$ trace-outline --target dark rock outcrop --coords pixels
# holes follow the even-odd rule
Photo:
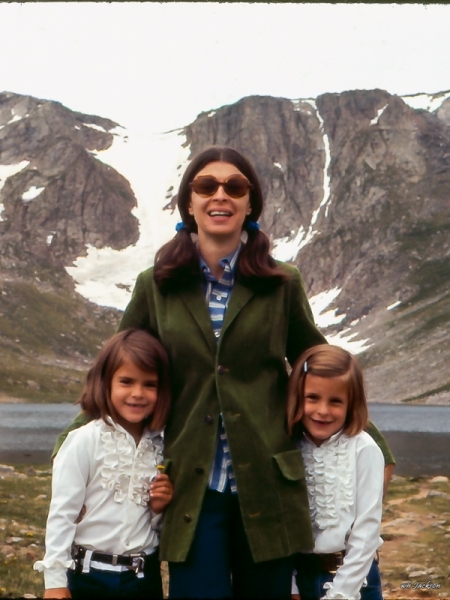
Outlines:
[[[233,146],[248,156],[257,167],[265,191],[266,207],[260,224],[274,240],[294,240],[301,226],[309,240],[292,258],[301,270],[310,296],[335,288],[342,290],[331,307],[344,317],[340,323],[329,327],[324,333],[332,335],[351,326],[358,339],[368,339],[372,346],[360,357],[366,369],[371,398],[381,401],[422,400],[431,396],[439,401],[450,402],[450,378],[447,367],[450,356],[450,343],[443,337],[450,323],[449,303],[450,297],[450,100],[445,100],[435,113],[411,108],[403,99],[382,90],[323,94],[313,101],[263,97],[248,97],[232,105],[201,115],[185,131],[193,155],[212,144]],[[394,310],[385,310],[395,302],[400,302]]]
[[[117,310],[97,306],[76,293],[74,283],[65,270],[77,257],[85,255],[88,244],[98,248],[108,246],[119,250],[137,241],[139,235],[138,221],[130,212],[137,203],[128,181],[116,171],[96,158],[94,152],[109,148],[114,141],[114,129],[119,126],[110,120],[69,110],[59,103],[6,92],[0,94],[0,165],[8,174],[1,190],[0,249],[0,399],[27,398],[48,401],[71,401],[79,395],[84,374],[101,343],[114,332],[121,313]]]
[[[1,93],[0,101],[0,165],[11,165],[27,161],[27,166],[6,180],[1,195],[4,208],[0,225],[0,248],[3,255],[39,260],[44,264],[55,263],[68,264],[78,256],[85,254],[87,243],[99,248],[106,245],[119,250],[138,240],[138,221],[130,212],[137,203],[128,181],[114,169],[95,158],[93,152],[107,149],[113,142],[113,134],[109,131],[119,126],[108,119],[74,112],[57,103],[9,93]],[[28,199],[27,192],[33,197],[33,192],[41,192],[34,198]]]

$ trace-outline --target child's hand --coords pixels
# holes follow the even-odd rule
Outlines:
[[[70,592],[68,588],[50,588],[45,590],[43,598],[46,599],[51,599],[72,598]]]
[[[153,512],[157,514],[162,512],[171,501],[173,494],[173,486],[167,474],[162,473],[156,475],[151,484],[149,492],[150,494],[150,498],[149,505]]]

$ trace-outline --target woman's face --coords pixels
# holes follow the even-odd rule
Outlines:
[[[192,189],[190,201],[188,207],[189,214],[193,216],[197,224],[199,239],[214,238],[221,238],[236,239],[236,246],[239,241],[245,217],[251,213],[250,198],[249,190],[245,190],[247,179],[234,165],[226,162],[216,161],[209,164],[195,175],[194,182],[200,178],[212,177],[222,184],[232,178],[232,182],[244,180],[244,193],[242,197],[235,198],[227,193],[221,184],[210,196],[200,195]]]

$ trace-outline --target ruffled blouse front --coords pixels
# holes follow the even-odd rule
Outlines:
[[[123,503],[126,497],[138,505],[146,507],[149,500],[149,489],[151,478],[155,472],[155,468],[163,459],[163,444],[161,436],[150,438],[145,433],[137,448],[131,442],[129,434],[116,428],[113,424],[106,425],[103,421],[100,426],[100,433],[105,452],[104,464],[101,468],[102,487],[107,490],[114,490],[114,502]]]
[[[308,492],[315,544],[313,552],[320,554],[346,550],[344,564],[339,568],[332,582],[324,585],[325,592],[324,599],[341,598],[356,600],[360,599],[360,590],[371,566],[375,552],[382,542],[379,536],[381,522],[384,464],[382,452],[370,436],[366,432],[350,437],[340,431],[317,447],[306,435],[298,443],[304,459]]]
[[[337,525],[339,521],[338,511],[344,511],[348,512],[354,501],[353,496],[353,471],[349,451],[349,438],[339,432],[320,446],[316,446],[309,440],[302,442],[301,448],[305,464],[309,503],[312,523],[322,530]]]
[[[126,430],[111,420],[107,423],[99,419],[71,432],[61,447],[53,465],[52,495],[46,533],[46,553],[43,560],[35,563],[34,568],[44,572],[46,588],[67,587],[66,569],[72,567],[71,546],[73,542],[89,549],[116,554],[129,554],[142,551],[150,554],[159,544],[159,529],[162,515],[154,515],[148,506],[150,482],[157,471],[156,466],[163,460],[163,439],[160,431],[145,431],[137,447],[133,438]],[[83,506],[86,510],[80,522],[78,517]]]

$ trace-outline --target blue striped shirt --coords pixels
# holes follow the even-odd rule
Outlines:
[[[218,262],[225,269],[219,281],[215,278],[202,258],[200,258],[201,269],[204,277],[204,291],[214,333],[217,341],[219,340],[225,314],[234,285],[236,264],[241,245],[232,253]],[[229,481],[232,493],[237,493],[237,489],[223,419],[221,414],[219,423],[214,461],[211,467],[208,484],[210,489],[224,493]]]

